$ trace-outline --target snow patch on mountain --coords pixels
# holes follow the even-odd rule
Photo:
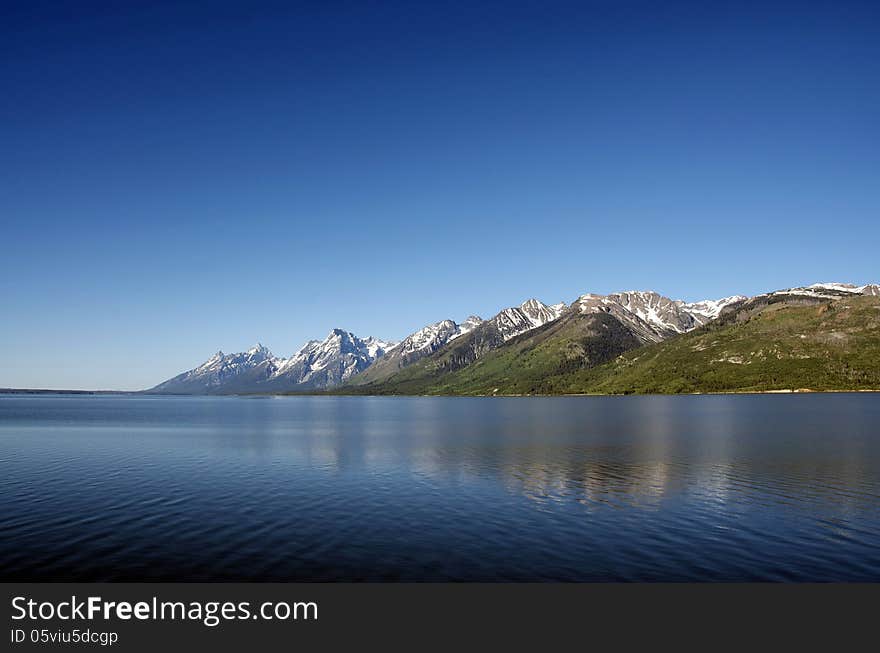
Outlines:
[[[769,296],[778,295],[797,295],[820,298],[834,299],[846,296],[861,295],[869,295],[876,296],[880,295],[880,287],[876,284],[869,284],[858,286],[849,283],[829,282],[811,284],[808,286],[790,288],[768,293]]]
[[[453,335],[451,339],[453,339],[470,332],[485,321],[479,316],[471,315],[461,323],[457,325],[457,329],[455,335]]]
[[[270,376],[270,380],[283,378],[293,385],[309,383],[320,372],[324,372],[328,380],[315,385],[319,387],[330,387],[338,384],[367,367],[378,358],[394,348],[396,343],[384,341],[374,337],[362,339],[350,332],[339,329],[332,329],[323,341],[311,340],[290,358],[279,362],[277,371]]]
[[[311,340],[288,358],[277,358],[261,343],[243,353],[225,354],[220,351],[198,367],[177,376],[153,388],[157,392],[186,392],[190,393],[222,391],[227,388],[234,391],[287,390],[298,388],[325,388],[337,385],[364,369],[397,345],[371,336],[363,339],[341,329],[333,329],[323,341]]]
[[[716,300],[706,300],[690,303],[679,303],[682,309],[704,323],[713,320],[719,316],[724,308],[733,304],[744,301],[749,298],[742,295],[735,295]]]
[[[591,293],[580,296],[576,302],[577,310],[583,313],[596,312],[608,312],[633,330],[636,335],[647,342],[658,342],[674,334],[687,332],[705,324],[718,316],[728,306],[746,298],[738,295],[716,300],[706,300],[690,303],[671,299],[653,291],[645,291],[627,291],[603,295]]]
[[[404,355],[411,354],[428,349],[434,350],[460,334],[459,326],[449,318],[426,326],[406,337],[396,349],[398,355]]]
[[[153,391],[207,392],[220,387],[246,374],[254,372],[265,377],[274,373],[277,368],[277,360],[268,349],[260,343],[245,352],[225,354],[221,349],[198,367],[178,375],[156,386]]]
[[[567,308],[566,303],[560,303],[549,306],[534,298],[527,300],[517,307],[513,307],[502,310],[494,317],[490,321],[498,330],[504,341],[558,319]]]
[[[410,335],[399,344],[372,337],[362,338],[341,329],[332,329],[324,340],[310,340],[288,358],[275,357],[268,348],[259,343],[244,352],[229,354],[219,351],[199,366],[164,382],[152,389],[156,392],[175,392],[193,394],[219,392],[250,392],[329,388],[341,384],[380,361],[377,370],[398,369],[434,353],[452,341],[483,326],[490,328],[476,335],[475,343],[470,343],[475,358],[513,338],[558,319],[568,311],[584,313],[608,312],[619,320],[644,342],[658,342],[673,335],[690,331],[716,319],[729,307],[745,301],[752,302],[774,295],[790,295],[827,299],[867,295],[880,296],[880,287],[876,284],[857,285],[837,282],[825,282],[777,291],[749,299],[741,295],[691,302],[671,299],[653,291],[628,291],[602,295],[591,293],[583,294],[569,307],[564,302],[548,305],[534,298],[527,300],[520,305],[504,309],[488,321],[476,316],[470,316],[460,324],[448,319],[428,325]]]

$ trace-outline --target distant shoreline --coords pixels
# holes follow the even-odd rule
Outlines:
[[[486,398],[597,397],[662,396],[706,396],[729,395],[771,395],[880,393],[880,389],[850,389],[818,390],[805,388],[768,390],[735,390],[712,392],[650,393],[571,393],[549,394],[476,394],[472,395],[458,394],[375,394],[342,393],[329,391],[294,393],[243,393],[217,394],[153,393],[145,391],[80,390],[30,389],[0,388],[0,394],[25,395],[47,395],[120,396],[215,397],[312,397],[316,396],[333,397],[441,397]]]
[[[96,390],[67,390],[45,389],[0,388],[0,394],[63,394],[86,395],[129,395],[144,394],[143,392],[137,391]]]

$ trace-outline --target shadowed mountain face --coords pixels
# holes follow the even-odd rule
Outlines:
[[[484,353],[499,347],[509,340],[558,319],[568,307],[563,303],[549,306],[534,298],[525,301],[519,306],[504,309],[487,321],[471,315],[461,326],[448,319],[426,327],[405,338],[399,346],[368,369],[351,380],[351,385],[374,385],[390,378],[399,371],[441,351],[451,350],[453,355],[445,358],[445,370],[450,371],[468,365]]]
[[[629,352],[606,365],[563,378],[548,379],[544,390],[556,392],[649,393],[809,390],[839,390],[880,389],[880,296],[844,294],[833,298],[797,293],[773,293],[744,301],[738,308],[704,327],[684,335]]]
[[[351,378],[351,383],[358,385],[373,383],[386,379],[402,369],[434,353],[455,339],[468,334],[483,323],[482,319],[476,316],[471,316],[460,325],[448,319],[429,325],[410,335],[390,351],[361,373]]]
[[[573,306],[575,310],[585,313],[607,312],[627,326],[638,338],[647,342],[658,342],[676,334],[683,333],[703,325],[715,318],[727,307],[747,298],[738,295],[718,300],[706,300],[690,304],[669,299],[651,291],[634,291],[611,294],[606,296],[591,294],[581,296]]]
[[[493,328],[477,329],[466,339],[454,342],[442,350],[397,373],[381,383],[370,386],[346,387],[340,389],[381,394],[523,394],[537,392],[542,379],[600,364],[641,345],[642,341],[625,325],[608,313],[583,313],[569,310],[559,319],[503,342]]]
[[[533,299],[503,310],[487,320],[472,316],[460,324],[448,319],[425,326],[396,344],[372,338],[362,339],[342,329],[333,329],[323,341],[311,341],[289,358],[277,358],[261,344],[245,352],[230,355],[220,352],[200,366],[156,386],[151,392],[190,394],[271,393],[306,392],[333,389],[344,394],[524,394],[602,392],[668,392],[801,387],[818,389],[880,387],[873,370],[880,364],[874,353],[875,320],[870,304],[880,302],[880,286],[825,283],[776,291],[750,298],[736,295],[722,299],[688,303],[668,298],[651,291],[627,291],[608,295],[584,294],[570,304],[548,305]],[[724,337],[682,351],[682,343],[724,330]],[[837,331],[808,311],[817,309],[841,316]],[[797,332],[795,342],[769,327],[780,324]],[[825,350],[807,347],[820,341],[836,345]],[[732,344],[740,336],[750,349]],[[657,356],[649,367],[642,355]],[[718,356],[704,361],[707,351]],[[715,351],[718,342],[729,348]]]
[[[719,315],[724,308],[745,299],[740,296],[691,304],[672,300],[650,291],[634,291],[604,296],[591,294],[581,296],[570,307],[563,304],[548,306],[531,299],[520,306],[503,310],[468,333],[406,367],[384,368],[380,374],[372,370],[353,378],[349,385],[361,387],[352,391],[402,394],[463,393],[491,394],[505,387],[507,392],[524,393],[535,392],[542,378],[600,364],[624,352],[650,342],[656,342],[697,327]]]
[[[359,389],[381,394],[540,394],[571,393],[688,392],[801,388],[824,389],[880,388],[880,299],[875,295],[877,286],[821,285],[789,289],[751,298],[736,296],[715,302],[677,303],[652,293],[620,293],[608,296],[582,295],[559,319],[503,343],[495,333],[478,330],[375,386]]]
[[[220,352],[200,366],[160,384],[148,391],[158,393],[204,394],[263,393],[302,392],[333,388],[351,380],[355,384],[375,383],[442,349],[457,339],[463,339],[478,331],[489,336],[477,339],[488,350],[520,334],[558,318],[565,309],[565,303],[549,306],[531,298],[518,307],[506,309],[487,322],[473,315],[460,324],[448,319],[425,327],[407,337],[400,343],[391,343],[372,338],[361,339],[349,332],[333,329],[324,341],[311,341],[288,359],[275,357],[262,345],[241,354],[225,355]]]

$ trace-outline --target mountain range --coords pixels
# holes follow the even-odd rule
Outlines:
[[[371,366],[375,361],[394,348],[396,343],[390,343],[371,337],[362,339],[349,332],[334,328],[323,341],[311,340],[288,358],[278,358],[260,343],[243,353],[227,354],[219,351],[202,365],[174,377],[152,388],[149,392],[181,394],[220,394],[324,389],[337,386]]]
[[[487,320],[472,315],[460,323],[447,319],[427,325],[398,342],[359,337],[341,329],[332,329],[323,341],[311,340],[288,358],[279,358],[260,344],[243,353],[225,354],[220,351],[202,364],[155,386],[146,392],[174,394],[221,394],[331,392],[351,394],[519,394],[735,391],[739,390],[880,388],[880,286],[824,283],[775,291],[752,297],[739,295],[690,303],[671,299],[652,291],[630,291],[602,295],[587,293],[570,302],[548,305],[534,298],[503,310]]]

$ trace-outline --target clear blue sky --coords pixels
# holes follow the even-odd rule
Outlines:
[[[150,386],[203,360],[218,349],[237,352],[260,340],[281,356],[336,327],[395,340],[430,321],[493,313],[533,295],[547,302],[569,301],[581,293],[650,288],[676,298],[693,300],[829,280],[880,281],[880,6],[875,2],[583,2],[340,3],[325,1],[308,4],[4,2],[0,24],[0,386],[135,389]]]

